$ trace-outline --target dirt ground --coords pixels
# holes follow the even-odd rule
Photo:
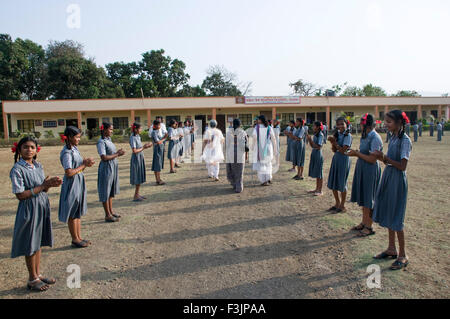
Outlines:
[[[217,182],[208,179],[204,164],[184,164],[177,174],[168,174],[168,162],[162,177],[168,183],[164,186],[155,186],[153,172],[147,171],[147,182],[140,193],[149,199],[139,203],[132,202],[133,188],[129,183],[129,164],[131,153],[127,144],[119,145],[128,152],[119,161],[121,192],[114,201],[115,211],[123,216],[119,223],[105,223],[103,211],[96,190],[98,160],[94,167],[85,171],[88,190],[88,214],[82,220],[82,235],[94,244],[87,249],[72,249],[68,227],[57,220],[59,190],[50,190],[55,246],[43,248],[41,273],[56,277],[58,282],[46,293],[30,293],[25,289],[27,273],[23,257],[11,259],[10,252],[17,202],[11,191],[9,172],[14,162],[10,149],[0,149],[0,298],[448,298],[450,294],[449,224],[450,138],[445,135],[441,144],[427,134],[414,144],[408,168],[409,192],[405,228],[407,248],[410,264],[406,271],[393,272],[388,269],[392,261],[374,261],[371,256],[387,248],[387,231],[375,225],[376,235],[365,239],[356,238],[349,229],[360,222],[361,211],[355,204],[347,203],[347,214],[332,215],[326,211],[334,202],[331,192],[325,187],[324,197],[311,197],[306,191],[314,189],[315,180],[307,178],[303,181],[291,180],[294,174],[287,171],[291,166],[284,161],[286,137],[282,138],[281,169],[275,176],[271,187],[260,187],[248,164],[245,173],[245,188],[242,194],[234,194],[225,177],[225,164],[221,165],[221,181]],[[64,175],[58,158],[61,147],[43,147],[39,157],[47,175]],[[69,274],[66,269],[71,264],[79,264],[81,271],[81,289],[69,289],[65,283]],[[366,284],[369,264],[378,264],[381,268],[381,288],[369,289]],[[324,166],[325,186],[332,155],[328,143],[324,150],[325,162]],[[82,155],[97,158],[95,146],[80,146]],[[147,167],[151,167],[152,149],[145,151]],[[350,189],[356,162],[354,158],[348,184]],[[307,147],[305,170],[306,177],[311,149]],[[359,137],[355,137],[353,148],[359,147]]]

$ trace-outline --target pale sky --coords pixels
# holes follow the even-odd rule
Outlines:
[[[209,65],[221,65],[235,73],[242,82],[253,81],[252,95],[288,95],[292,92],[288,84],[301,78],[325,87],[344,82],[358,86],[370,83],[383,87],[390,94],[402,89],[415,90],[426,96],[439,96],[450,91],[450,0],[397,0],[393,1],[357,0],[317,0],[313,1],[293,0],[130,0],[125,1],[103,0],[19,0],[11,1],[1,0],[0,13],[0,33],[8,33],[14,38],[30,39],[44,46],[51,40],[74,40],[83,44],[87,55],[95,58],[96,63],[103,66],[108,63],[118,61],[130,62],[140,60],[142,52],[163,48],[169,56],[183,60],[191,77],[190,85],[201,84]],[[65,12],[70,4],[77,4],[80,9],[80,28],[68,28],[67,23],[70,13]]]

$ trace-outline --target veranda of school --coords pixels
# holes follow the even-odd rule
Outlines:
[[[239,118],[244,126],[252,124],[255,117],[263,114],[269,119],[280,119],[282,126],[299,117],[306,119],[307,124],[316,121],[326,122],[329,126],[343,111],[349,116],[360,116],[366,113],[374,114],[376,118],[383,119],[385,113],[393,109],[400,109],[406,112],[413,123],[420,119],[426,119],[431,115],[437,120],[443,120],[448,121],[450,117],[450,97],[263,97],[259,98],[251,97],[196,97],[192,98],[93,99],[87,100],[8,101],[2,101],[3,113],[4,135],[7,139],[13,136],[15,132],[40,132],[52,131],[55,135],[63,131],[63,127],[70,125],[77,126],[83,131],[99,128],[102,122],[111,122],[116,129],[126,129],[135,121],[149,128],[157,116],[162,116],[166,124],[171,118],[178,121],[191,120],[202,120],[204,125],[210,119],[217,120],[219,128],[223,131],[234,118]]]

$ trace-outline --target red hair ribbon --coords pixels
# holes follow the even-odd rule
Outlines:
[[[103,123],[100,127],[100,130],[103,131],[104,129]]]
[[[323,123],[321,121],[320,124],[320,128],[322,132],[324,129]]]
[[[303,120],[302,118],[302,126],[304,126],[305,122],[304,118]]]
[[[39,153],[41,149],[41,146],[38,145],[37,148],[37,153]]]
[[[383,122],[380,120],[376,120],[376,124],[381,124]]]
[[[361,119],[361,123],[362,125],[366,125],[367,121],[368,113],[366,113]]]
[[[132,130],[133,131],[134,131],[136,127],[134,123],[131,128]]]
[[[402,116],[405,121],[405,123],[410,123],[410,121],[408,117],[405,112],[402,112]]]
[[[67,136],[63,135],[61,135],[61,141],[64,142],[67,140]]]
[[[14,145],[11,149],[13,153],[16,153],[18,145],[17,141],[16,143],[15,141],[14,144],[12,145]]]

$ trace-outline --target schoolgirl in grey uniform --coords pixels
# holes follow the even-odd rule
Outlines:
[[[373,154],[386,165],[381,181],[376,194],[373,215],[373,220],[383,227],[388,228],[389,236],[389,244],[387,250],[373,257],[376,259],[397,258],[395,262],[390,266],[393,271],[407,266],[409,262],[405,250],[404,222],[407,200],[408,186],[406,170],[412,148],[412,144],[410,139],[405,133],[405,125],[410,121],[405,113],[399,110],[395,110],[388,112],[385,116],[385,123],[388,128],[394,135],[390,141],[387,154],[380,151],[374,151]],[[399,246],[399,253],[397,254],[395,243],[395,235],[397,235]]]
[[[60,196],[58,216],[60,222],[67,223],[72,240],[72,247],[77,248],[83,248],[87,247],[92,243],[88,240],[81,239],[81,217],[85,215],[87,211],[87,192],[85,178],[83,172],[87,167],[92,167],[95,163],[92,158],[83,159],[77,147],[81,137],[81,132],[77,127],[69,126],[65,130],[62,139],[66,143],[60,154],[60,161],[65,173],[61,190]]]
[[[146,182],[146,172],[144,155],[143,151],[151,147],[153,143],[147,143],[144,145],[142,145],[141,138],[140,134],[142,130],[140,123],[133,123],[131,130],[131,133],[129,141],[132,152],[130,163],[130,184],[135,186],[135,192],[133,201],[141,201],[147,199],[139,194],[140,185]]]
[[[413,126],[414,142],[417,142],[418,138],[418,131],[419,127],[417,123],[416,122]]]
[[[436,127],[437,131],[437,141],[442,141],[443,129],[443,127],[441,123],[439,121]]]
[[[36,140],[31,137],[23,137],[12,149],[14,156],[14,165],[10,172],[10,177],[12,184],[12,192],[19,201],[13,233],[11,258],[15,258],[20,256],[24,256],[29,274],[29,278],[27,284],[28,289],[36,291],[43,291],[48,289],[50,285],[57,281],[53,278],[45,278],[40,272],[41,246],[53,246],[53,241],[52,226],[50,214],[50,205],[47,193],[51,187],[57,187],[61,185],[62,181],[59,177],[46,178],[42,165],[36,161],[37,155],[40,149]]]
[[[329,173],[327,187],[332,190],[336,202],[335,206],[333,206],[328,210],[334,213],[338,213],[346,211],[345,204],[347,193],[347,182],[351,165],[351,159],[345,155],[346,151],[351,148],[352,142],[352,137],[350,131],[350,123],[343,117],[339,117],[336,121],[336,133],[328,138],[332,145],[332,150],[335,154],[333,157]]]
[[[324,142],[323,127],[323,123],[316,121],[313,126],[314,135],[313,139],[308,133],[306,136],[308,142],[313,149],[311,153],[309,168],[309,177],[316,178],[316,189],[309,192],[314,194],[316,196],[322,196],[323,176],[323,165],[324,159],[322,153],[322,146]]]
[[[151,138],[153,143],[153,153],[152,170],[155,175],[157,185],[163,185],[166,183],[161,180],[160,173],[164,166],[164,144],[168,136],[168,132],[161,130],[161,123],[158,119],[153,122],[153,129],[151,134]]]
[[[292,178],[299,181],[304,179],[303,175],[303,171],[304,167],[306,145],[305,140],[305,136],[307,132],[305,125],[305,121],[301,118],[297,118],[296,125],[297,129],[293,135],[294,143],[296,144],[295,149],[296,152],[294,156],[294,165],[297,166],[297,175]]]
[[[177,123],[176,121],[172,119],[169,123],[168,134],[169,142],[168,153],[168,157],[170,164],[170,173],[176,173],[175,167],[180,167],[177,163],[176,161],[179,154],[180,149],[178,143],[179,145],[179,138],[177,128]]]
[[[97,150],[101,160],[98,170],[98,178],[97,185],[99,196],[99,201],[102,202],[105,213],[105,222],[117,222],[121,216],[114,213],[112,206],[112,198],[120,192],[118,170],[118,163],[117,158],[124,155],[125,151],[121,149],[117,150],[111,139],[113,132],[113,125],[105,122],[102,125],[100,129],[101,133],[101,137],[97,143]]]
[[[356,165],[353,179],[351,197],[350,201],[358,204],[362,209],[363,214],[362,221],[359,225],[351,229],[359,231],[358,237],[364,237],[375,234],[372,228],[372,215],[375,196],[381,177],[381,168],[376,156],[370,153],[383,150],[383,143],[381,138],[375,129],[375,121],[373,115],[366,113],[361,119],[360,123],[362,130],[362,134],[359,151],[351,150],[344,154],[348,156],[358,157]]]
[[[290,136],[290,133],[293,133],[295,130],[295,121],[291,120],[285,130],[285,134],[287,138],[287,145],[286,156],[285,160],[289,162],[292,162],[293,166],[292,168],[287,171],[295,171],[295,165],[293,161],[293,140]]]
[[[430,136],[433,137],[434,135],[434,121],[430,121],[429,128],[430,132]]]

